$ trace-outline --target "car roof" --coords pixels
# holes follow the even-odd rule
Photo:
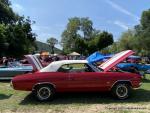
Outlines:
[[[75,64],[84,63],[88,63],[88,61],[86,60],[63,60],[59,61],[55,61],[51,63],[47,66],[39,71],[40,72],[56,72],[62,65],[69,64]]]

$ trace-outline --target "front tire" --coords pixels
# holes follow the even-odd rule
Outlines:
[[[130,96],[131,92],[131,86],[129,84],[119,83],[114,86],[113,87],[111,91],[113,96],[118,99],[122,99],[120,100],[126,99]]]
[[[37,100],[40,101],[45,101],[52,100],[54,96],[54,94],[55,92],[53,87],[48,85],[40,85],[36,87],[35,92],[34,94]]]

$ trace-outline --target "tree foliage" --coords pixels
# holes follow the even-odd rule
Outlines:
[[[64,31],[63,30],[61,42],[63,47],[64,52],[67,53],[74,51],[84,54],[88,54],[102,49],[112,44],[113,42],[113,38],[112,34],[111,34],[107,32],[106,31],[102,32],[93,28],[93,23],[89,18],[85,18],[73,17],[75,18],[70,18],[66,28]]]
[[[147,55],[149,56],[150,52],[150,45],[149,47],[150,41],[150,8],[149,10],[143,11],[142,16],[141,14],[140,24],[135,26],[134,28],[126,31],[122,33],[122,34],[119,40],[116,44],[113,44],[110,49],[111,53],[112,52],[116,49],[116,51],[120,51],[128,49],[134,50],[137,54],[144,56]]]
[[[1,24],[0,25],[0,54],[3,55],[4,55],[4,51],[6,50],[7,46],[6,39],[6,35],[5,37],[6,33],[6,29],[5,25]]]
[[[16,22],[18,17],[18,15],[14,13],[11,7],[10,8],[10,4],[11,4],[9,0],[0,0],[0,23],[6,23],[4,24],[12,23]]]
[[[56,38],[52,37],[51,36],[48,40],[47,38],[47,42],[51,48],[51,54],[54,54],[54,48],[57,43],[58,45],[58,40]]]
[[[141,48],[147,51],[149,51],[150,51],[150,45],[149,47],[150,41],[150,9],[146,11],[143,11],[141,18],[141,23],[139,27],[139,31],[136,32],[139,34],[138,38],[141,43]],[[143,32],[138,32],[141,31]],[[150,53],[150,52],[147,52],[149,53]]]
[[[120,46],[120,50],[125,50],[134,49],[134,45],[135,47],[134,43],[135,39],[134,41],[135,36],[135,32],[133,30],[129,30],[127,31],[122,33],[121,37],[119,41],[120,43],[119,42]]]
[[[32,32],[31,24],[35,23],[33,22],[28,18],[23,17],[18,15],[14,12],[13,11],[10,6],[11,4],[9,0],[0,0],[0,52],[0,56],[6,56],[19,57],[25,54],[27,54],[33,52],[36,48],[35,39],[36,41],[36,35],[33,33]]]

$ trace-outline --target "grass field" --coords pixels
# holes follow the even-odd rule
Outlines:
[[[10,87],[9,82],[0,82],[0,113],[51,113],[84,113],[82,112],[91,113],[110,113],[108,112],[115,113],[131,113],[129,112],[138,113],[150,113],[150,75],[146,75],[147,80],[143,80],[143,83],[139,90],[134,91],[132,96],[130,99],[124,100],[116,100],[111,97],[110,94],[91,93],[65,94],[58,94],[52,102],[39,102],[35,101],[30,93],[30,92],[15,91]]]

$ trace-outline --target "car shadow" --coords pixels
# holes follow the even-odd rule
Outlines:
[[[60,104],[58,105],[63,104],[70,104],[74,103],[91,104],[95,104],[102,103],[106,104],[113,103],[131,103],[146,102],[150,102],[150,91],[141,89],[139,89],[135,91],[134,90],[131,97],[125,100],[121,100],[115,99],[110,95],[110,93],[106,92],[108,93],[67,93],[57,94],[54,99],[53,101],[43,102],[42,103],[35,100],[31,94],[27,95],[20,103],[20,105],[26,105],[31,104],[35,105],[39,104],[37,105],[43,104],[41,105],[46,104],[55,105]]]
[[[148,79],[143,79],[142,82],[145,83],[150,83],[150,80]]]
[[[10,80],[0,80],[0,83],[10,83],[12,81]]]
[[[8,95],[2,94],[0,94],[0,100],[9,99],[12,95],[13,94]]]

